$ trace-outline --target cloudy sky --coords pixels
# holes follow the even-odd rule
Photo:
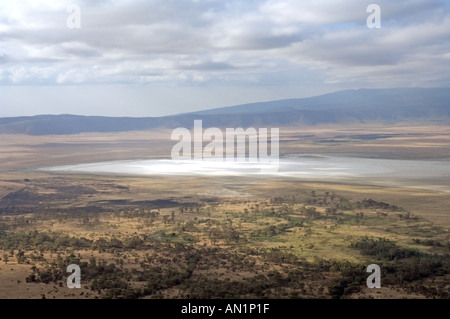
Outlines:
[[[310,96],[345,89],[393,87],[450,87],[450,0],[313,0],[309,1],[279,0],[182,0],[82,1],[26,0],[20,1],[0,0],[0,117],[42,114],[68,114],[123,116],[157,116],[251,102]],[[381,9],[381,28],[367,28],[367,5],[377,3]],[[72,3],[80,7],[80,28],[69,28],[67,20],[74,12],[67,9]],[[69,19],[71,27],[75,20]]]

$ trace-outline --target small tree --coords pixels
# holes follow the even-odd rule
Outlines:
[[[20,264],[25,262],[26,260],[26,258],[24,252],[25,251],[19,250],[17,254],[16,253],[17,262]]]
[[[325,209],[325,212],[327,216],[332,215],[336,215],[337,211],[336,208],[331,208],[329,207]]]
[[[305,211],[305,215],[309,218],[313,218],[317,216],[318,214],[315,207],[307,207]]]

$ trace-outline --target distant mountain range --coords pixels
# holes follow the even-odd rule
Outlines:
[[[133,131],[160,128],[192,127],[195,119],[203,119],[203,127],[277,127],[297,125],[336,124],[366,123],[432,122],[450,123],[450,88],[397,88],[393,89],[369,89],[347,90],[313,97],[254,103],[161,117],[147,117],[143,118],[66,115],[46,115],[0,118],[0,133],[9,134],[26,134],[35,135],[58,134],[73,134],[85,132],[112,132]]]

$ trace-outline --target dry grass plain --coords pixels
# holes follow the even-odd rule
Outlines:
[[[449,297],[448,255],[450,248],[450,193],[414,188],[333,183],[325,180],[309,181],[275,178],[161,176],[153,177],[50,173],[36,171],[38,167],[110,160],[167,157],[173,144],[168,129],[149,132],[95,133],[61,136],[0,135],[0,259],[0,298],[109,298],[267,297],[284,298],[415,298]],[[375,125],[346,127],[326,126],[281,129],[280,154],[341,154],[364,157],[410,159],[450,158],[450,130],[449,126],[398,125],[381,128]],[[85,269],[99,268],[100,262],[115,265],[108,276],[101,272],[83,281],[82,289],[67,289],[60,265],[55,264],[58,256],[87,261],[95,257],[96,264]],[[368,254],[350,245],[366,237],[386,238],[396,245],[390,248],[404,253],[412,250],[425,256],[392,259]],[[368,289],[361,280],[362,266],[377,262],[402,274],[400,279],[390,272],[386,286],[379,290]],[[415,261],[428,265],[424,260],[434,254],[439,256],[442,267],[433,266],[432,272],[407,279],[414,268]],[[72,238],[88,240],[78,246],[68,243]],[[46,284],[43,272],[50,269],[54,272]],[[35,272],[37,280],[28,280],[34,265],[40,272]],[[37,234],[48,234],[48,239],[36,238]],[[224,293],[236,289],[235,296]],[[368,199],[374,200],[365,206],[361,204]],[[114,280],[122,285],[113,285]]]

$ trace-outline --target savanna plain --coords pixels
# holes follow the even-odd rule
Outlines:
[[[325,177],[293,178],[286,176],[195,176],[75,173],[40,170],[46,167],[126,159],[167,158],[174,143],[170,138],[170,130],[35,136],[17,135],[0,135],[0,298],[316,298],[450,298],[450,187],[444,175],[437,184],[432,180],[412,181],[402,184],[354,177],[341,181]],[[410,123],[388,126],[375,124],[346,126],[330,125],[280,128],[280,157],[296,154],[330,154],[342,156],[404,160],[448,160],[450,156],[450,128],[446,125],[414,125]],[[368,289],[366,267],[377,263],[381,269],[381,288]],[[69,264],[78,264],[81,270],[81,288],[69,289],[66,284]]]

